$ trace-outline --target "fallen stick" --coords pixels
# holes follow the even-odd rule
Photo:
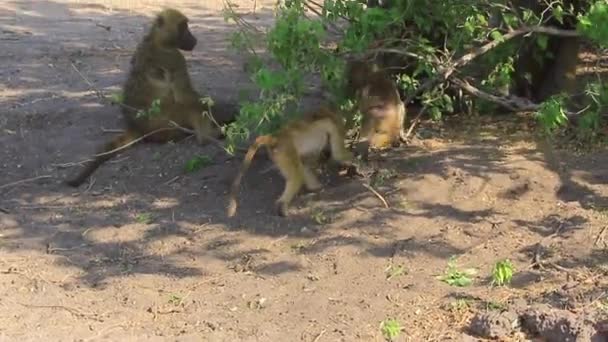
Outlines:
[[[51,176],[49,175],[42,175],[44,176],[39,176],[31,178],[21,180],[5,184],[1,186],[0,185],[0,189],[3,189],[12,186],[24,183],[47,178],[51,178]]]

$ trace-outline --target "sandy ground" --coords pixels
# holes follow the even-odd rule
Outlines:
[[[122,128],[118,108],[101,104],[76,69],[103,91],[119,90],[134,48],[152,15],[164,4],[174,5],[189,15],[199,46],[186,55],[194,82],[201,92],[226,101],[236,101],[238,90],[232,85],[248,83],[239,54],[229,49],[228,37],[235,27],[223,20],[217,1],[20,1],[0,3],[0,225],[0,341],[168,340],[193,341],[382,341],[381,321],[395,317],[403,329],[397,341],[471,341],[485,315],[515,313],[525,322],[525,310],[554,315],[569,327],[559,335],[549,335],[550,323],[535,324],[548,341],[561,341],[571,331],[587,331],[588,335],[603,331],[608,308],[607,291],[608,153],[600,152],[582,156],[540,148],[529,136],[525,121],[498,119],[423,126],[415,143],[374,158],[379,170],[373,186],[388,201],[389,209],[357,179],[325,177],[328,187],[319,194],[303,194],[294,203],[293,216],[287,219],[273,216],[273,202],[282,191],[283,181],[276,171],[261,173],[269,166],[266,159],[255,162],[242,187],[238,216],[229,220],[224,215],[225,194],[241,158],[231,158],[214,146],[199,147],[193,139],[166,145],[139,145],[100,167],[89,184],[73,190],[60,182],[113,133],[103,130]],[[453,256],[459,268],[477,268],[472,286],[457,288],[437,280]],[[511,258],[517,272],[510,287],[490,287],[492,265],[503,258]],[[185,162],[197,155],[209,156],[214,163],[192,174],[184,171]],[[257,25],[269,25],[268,1],[257,1],[257,14],[246,17]],[[504,328],[500,340],[527,340],[522,333]],[[253,8],[253,1],[237,1],[244,13]],[[496,330],[501,325],[491,319],[485,324]],[[544,268],[531,267],[534,260],[542,261]],[[584,332],[574,332],[581,342]]]

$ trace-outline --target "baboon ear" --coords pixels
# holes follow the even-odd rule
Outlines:
[[[156,24],[158,27],[162,27],[164,24],[164,18],[162,16],[158,16],[156,19]]]

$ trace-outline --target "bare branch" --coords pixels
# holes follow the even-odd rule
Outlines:
[[[451,81],[456,85],[468,93],[477,97],[500,105],[512,111],[522,111],[535,112],[540,109],[540,105],[525,98],[514,96],[505,97],[499,96],[485,92],[475,87],[466,81],[456,78],[452,78]],[[574,112],[566,111],[566,116],[572,117],[580,114],[582,112]]]
[[[468,93],[475,96],[491,102],[496,103],[510,110],[515,111],[535,111],[539,109],[539,105],[532,102],[527,99],[519,97],[503,97],[488,93],[481,90],[473,86],[469,83],[463,80],[456,78],[452,78],[451,81],[456,85],[461,88]]]

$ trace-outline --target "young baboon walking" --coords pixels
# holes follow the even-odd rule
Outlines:
[[[146,135],[144,141],[149,142],[163,143],[185,137],[188,134],[173,127],[172,122],[182,127],[194,130],[198,143],[204,143],[207,137],[215,138],[220,136],[220,131],[204,113],[209,111],[208,106],[201,103],[199,93],[193,88],[187,67],[185,58],[179,50],[192,51],[197,44],[197,40],[189,30],[187,17],[176,9],[165,9],[156,16],[148,33],[140,43],[131,59],[131,68],[127,79],[123,86],[123,99],[122,114],[127,127],[125,132],[105,144],[92,161],[87,162],[84,169],[77,176],[66,181],[68,185],[76,187],[83,183],[100,165],[116,154],[116,150]],[[150,110],[155,100],[160,101],[157,112],[142,116],[137,112]],[[234,115],[222,115],[222,119],[217,122],[223,124],[233,121]]]
[[[285,180],[285,188],[277,203],[278,216],[287,216],[289,204],[298,193],[303,185],[310,191],[317,191],[323,186],[306,160],[316,160],[324,148],[329,144],[332,159],[343,164],[349,164],[352,160],[352,153],[346,149],[344,144],[345,130],[341,117],[327,107],[321,107],[318,111],[306,113],[302,118],[290,122],[273,135],[259,136],[251,146],[245,156],[241,169],[233,182],[229,197],[229,202],[226,213],[230,217],[235,216],[237,205],[236,197],[242,177],[248,168],[258,149],[263,146],[267,148],[270,158],[278,168]]]
[[[400,141],[400,134],[406,114],[405,106],[399,95],[396,85],[383,70],[378,70],[372,65],[364,61],[349,61],[346,68],[347,94],[357,101],[358,108],[363,115],[362,125],[359,136],[359,143],[358,150],[363,149],[362,154],[366,157],[370,146],[375,149],[383,149],[398,145]]]

